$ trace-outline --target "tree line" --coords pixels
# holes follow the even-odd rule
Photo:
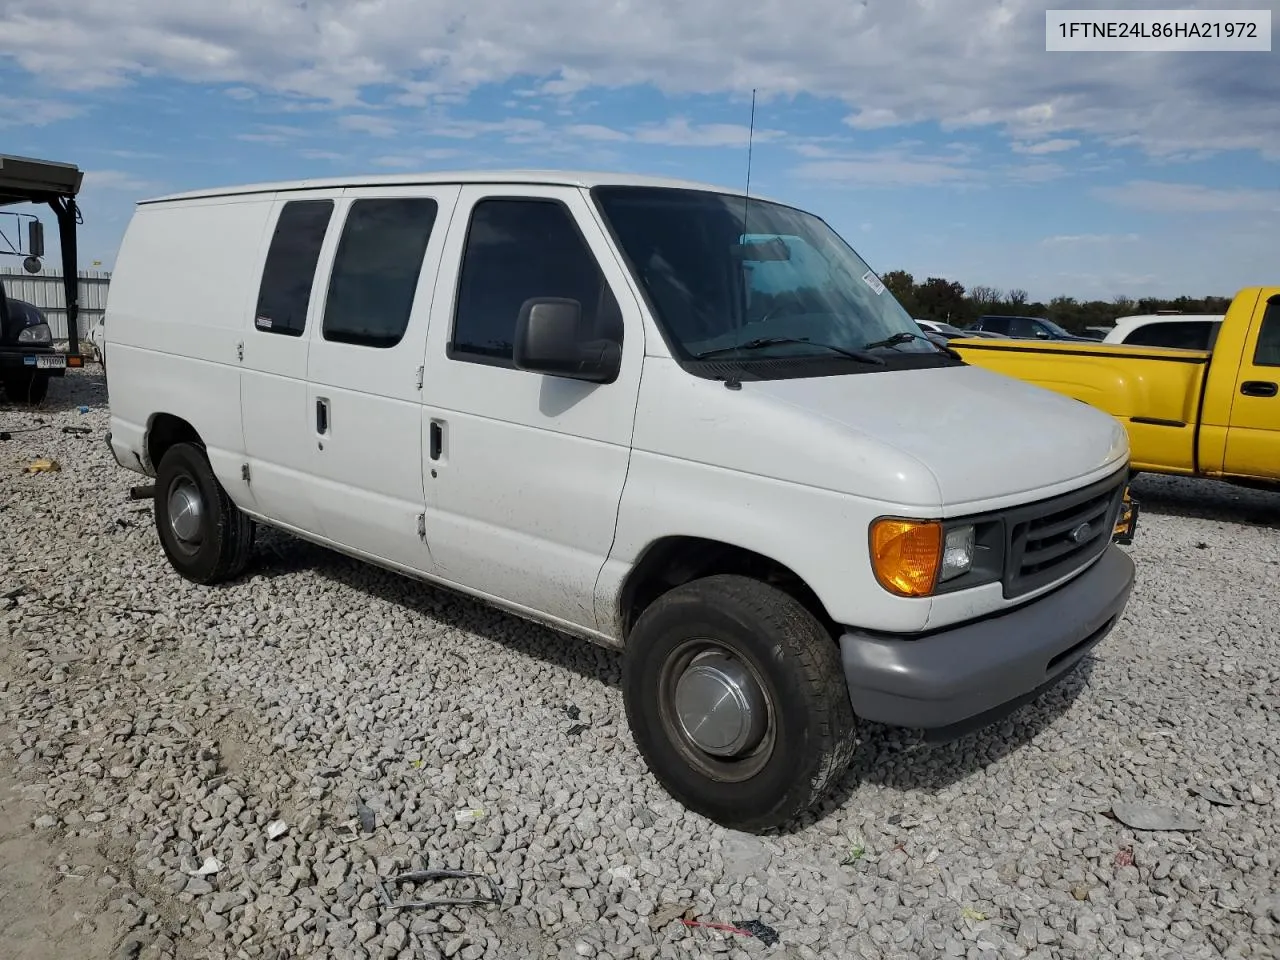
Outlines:
[[[967,289],[960,283],[933,276],[918,283],[908,271],[894,270],[882,275],[881,280],[914,318],[949,323],[962,328],[983,315],[1014,315],[1046,318],[1077,334],[1089,326],[1111,326],[1118,317],[1168,310],[1190,313],[1224,314],[1231,301],[1229,297],[1194,298],[1182,296],[1173,299],[1116,297],[1110,300],[1078,301],[1075,297],[1059,296],[1047,302],[1029,301],[1027,291],[1016,288],[1005,291],[994,287],[977,285]]]

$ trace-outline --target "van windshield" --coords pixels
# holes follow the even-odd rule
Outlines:
[[[693,189],[611,186],[594,188],[593,195],[648,298],[671,347],[682,360],[740,361],[818,358],[847,362],[870,352],[880,369],[908,360],[914,366],[956,363],[923,335],[919,327],[864,261],[825,222],[813,215],[783,205]]]

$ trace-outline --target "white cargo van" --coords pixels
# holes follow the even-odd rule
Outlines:
[[[623,652],[625,710],[638,747],[656,778],[683,804],[723,824],[753,831],[783,824],[813,805],[842,773],[859,737],[858,719],[952,733],[993,720],[1063,678],[1116,623],[1129,597],[1135,568],[1114,541],[1127,523],[1127,435],[1114,418],[1057,394],[970,366],[928,341],[870,268],[817,216],[710,186],[630,176],[487,172],[293,182],[206,190],[140,203],[123,239],[111,290],[111,448],[120,465],[155,478],[157,534],[174,569],[200,584],[235,578],[249,564],[254,524],[269,524],[339,551],[456,590]]]

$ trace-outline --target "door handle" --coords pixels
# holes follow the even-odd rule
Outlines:
[[[1276,397],[1278,390],[1277,383],[1268,381],[1244,381],[1239,388],[1242,395],[1254,397]]]
[[[442,453],[443,437],[443,426],[441,422],[432,420],[430,424],[430,459],[436,461],[440,459]]]
[[[316,429],[318,434],[322,435],[327,434],[329,426],[329,415],[328,401],[325,399],[316,399]]]

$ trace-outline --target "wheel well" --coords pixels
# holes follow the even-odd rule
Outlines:
[[[836,625],[816,594],[802,578],[788,567],[762,554],[722,542],[696,537],[673,536],[660,539],[648,547],[625,581],[621,592],[619,608],[623,637],[627,636],[645,609],[670,589],[703,577],[719,574],[735,574],[766,582],[783,590],[801,602],[834,637],[837,632]]]
[[[203,442],[195,428],[188,422],[174,415],[162,413],[154,416],[147,434],[147,456],[153,471],[158,471],[160,461],[168,450],[177,443],[190,442],[203,447]]]

